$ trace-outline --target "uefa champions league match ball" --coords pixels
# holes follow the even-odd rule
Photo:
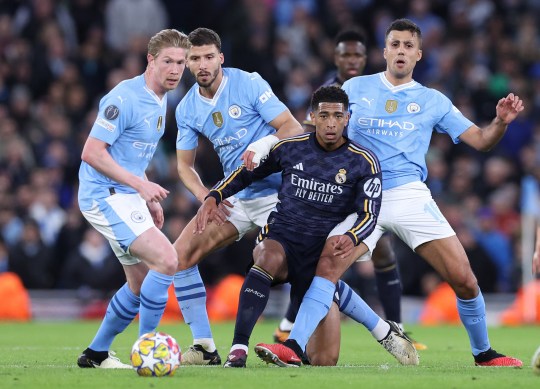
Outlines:
[[[532,368],[534,373],[538,375],[540,375],[540,347],[538,347],[538,348],[533,356],[532,361]]]
[[[181,356],[181,351],[175,339],[171,336],[162,332],[151,332],[143,335],[135,342],[132,348],[130,359],[133,367],[140,376],[153,377],[172,376],[180,364]]]

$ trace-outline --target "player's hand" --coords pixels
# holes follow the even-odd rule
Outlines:
[[[511,92],[508,96],[499,100],[496,107],[496,112],[497,118],[507,125],[511,123],[517,116],[520,112],[524,110],[523,101],[516,95]]]
[[[250,144],[242,155],[241,159],[248,170],[252,170],[258,166],[263,159],[267,157],[272,147],[278,142],[279,142],[279,138],[274,135],[268,135]]]
[[[210,223],[214,215],[218,208],[218,206],[216,203],[216,199],[212,197],[208,197],[202,204],[197,213],[195,220],[195,228],[193,231],[194,234],[201,234],[205,229],[207,224]]]
[[[147,202],[157,202],[161,201],[165,199],[170,192],[157,184],[146,180],[141,180],[140,184],[136,189],[143,199]]]
[[[532,272],[533,274],[537,274],[540,273],[540,249],[536,249],[534,252],[533,256],[532,265]]]
[[[160,203],[158,202],[147,202],[147,206],[149,210],[152,217],[153,221],[157,228],[162,229],[164,222],[164,214],[163,209]]]
[[[208,221],[211,221],[215,223],[219,226],[223,225],[228,219],[229,215],[230,217],[230,212],[228,208],[233,208],[234,206],[227,200],[223,200],[218,206],[215,212],[211,215],[211,219]]]
[[[351,238],[345,235],[342,235],[338,237],[339,238],[335,242],[333,247],[334,251],[334,256],[342,258],[342,259],[348,257],[353,251],[355,246]]]

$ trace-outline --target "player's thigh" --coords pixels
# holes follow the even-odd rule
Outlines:
[[[341,332],[340,323],[341,315],[337,304],[333,303],[326,317],[321,321],[307,344],[306,351],[312,365],[321,366],[335,366],[339,358]]]
[[[368,251],[367,246],[363,243],[354,248],[352,254],[344,258],[334,255],[334,251],[333,247],[335,243],[340,237],[338,236],[331,236],[326,241],[319,259],[316,270],[316,275],[323,277],[333,282],[337,282],[348,268],[360,257]]]
[[[224,223],[223,225],[219,226],[214,223],[209,223],[202,233],[193,233],[196,223],[194,217],[186,226],[178,238],[173,244],[178,256],[178,270],[184,270],[197,264],[210,253],[214,251],[232,244],[238,237],[238,232],[234,225],[229,222]]]
[[[460,298],[467,299],[474,298],[477,293],[477,282],[464,249],[457,237],[455,235],[447,238],[433,240],[425,243],[417,247],[415,251],[429,263],[454,289]]]
[[[158,228],[154,226],[137,237],[129,247],[129,253],[143,261],[149,268],[163,273],[172,275],[176,272],[177,264],[177,255],[175,250],[169,240]]]

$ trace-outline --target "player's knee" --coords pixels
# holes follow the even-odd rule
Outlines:
[[[477,280],[473,272],[469,269],[470,270],[457,274],[451,275],[449,282],[458,297],[466,300],[475,298],[477,296],[479,288]]]
[[[178,267],[178,260],[176,251],[172,247],[165,247],[160,254],[159,263],[158,267],[159,267],[158,271],[162,272],[162,273],[170,275],[174,275],[177,271]]]
[[[387,245],[380,245],[378,244],[372,254],[371,258],[373,262],[375,269],[379,271],[383,271],[386,269],[393,269],[397,264],[396,258],[391,246]]]

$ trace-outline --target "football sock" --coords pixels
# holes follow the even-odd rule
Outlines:
[[[141,286],[139,324],[139,336],[155,330],[163,314],[168,298],[168,289],[173,280],[173,276],[161,273],[150,269]]]
[[[378,295],[385,314],[386,319],[393,321],[397,323],[401,323],[401,303],[402,289],[397,264],[394,264],[385,268],[375,269],[375,277],[378,291]]]
[[[309,288],[304,297],[301,305],[294,325],[289,338],[295,340],[304,352],[309,339],[315,330],[321,320],[325,317],[328,312],[333,300],[333,296],[336,289],[336,285],[327,279],[317,276],[315,276]]]
[[[490,345],[487,328],[484,298],[480,290],[478,294],[475,298],[468,300],[463,300],[457,297],[457,305],[460,318],[466,329],[468,334],[473,355],[477,355],[489,349]]]
[[[105,316],[94,338],[89,346],[90,349],[97,352],[102,351],[107,353],[116,335],[122,332],[131,322],[135,317],[139,311],[140,299],[129,288],[127,282],[117,291],[110,301],[107,308]]]
[[[232,344],[243,344],[247,346],[254,327],[257,321],[264,310],[268,301],[271,283],[273,278],[263,269],[255,265],[250,270],[247,275],[242,286],[239,299],[239,305],[237,314],[233,340]]]
[[[286,321],[291,324],[291,327],[286,330],[290,330],[296,318],[296,316],[298,312],[298,307],[293,305],[290,301],[285,315],[284,320],[288,320]],[[285,327],[283,328],[280,326],[281,329],[286,329]],[[284,322],[284,326],[288,325]],[[283,319],[282,322],[283,324]]]
[[[195,339],[213,339],[207,312],[206,305],[207,297],[205,288],[197,266],[196,265],[188,269],[176,273],[174,277],[175,294],[185,322],[189,325],[195,345]],[[208,344],[200,344],[211,353],[216,349],[211,350],[212,345]]]
[[[339,279],[337,287],[339,298],[339,307],[340,311],[359,323],[364,325],[369,331],[372,331],[381,319],[356,292],[354,292],[350,286]]]
[[[290,332],[294,324],[294,323],[289,320],[285,317],[284,317],[279,324],[278,329],[281,331],[288,331]]]

